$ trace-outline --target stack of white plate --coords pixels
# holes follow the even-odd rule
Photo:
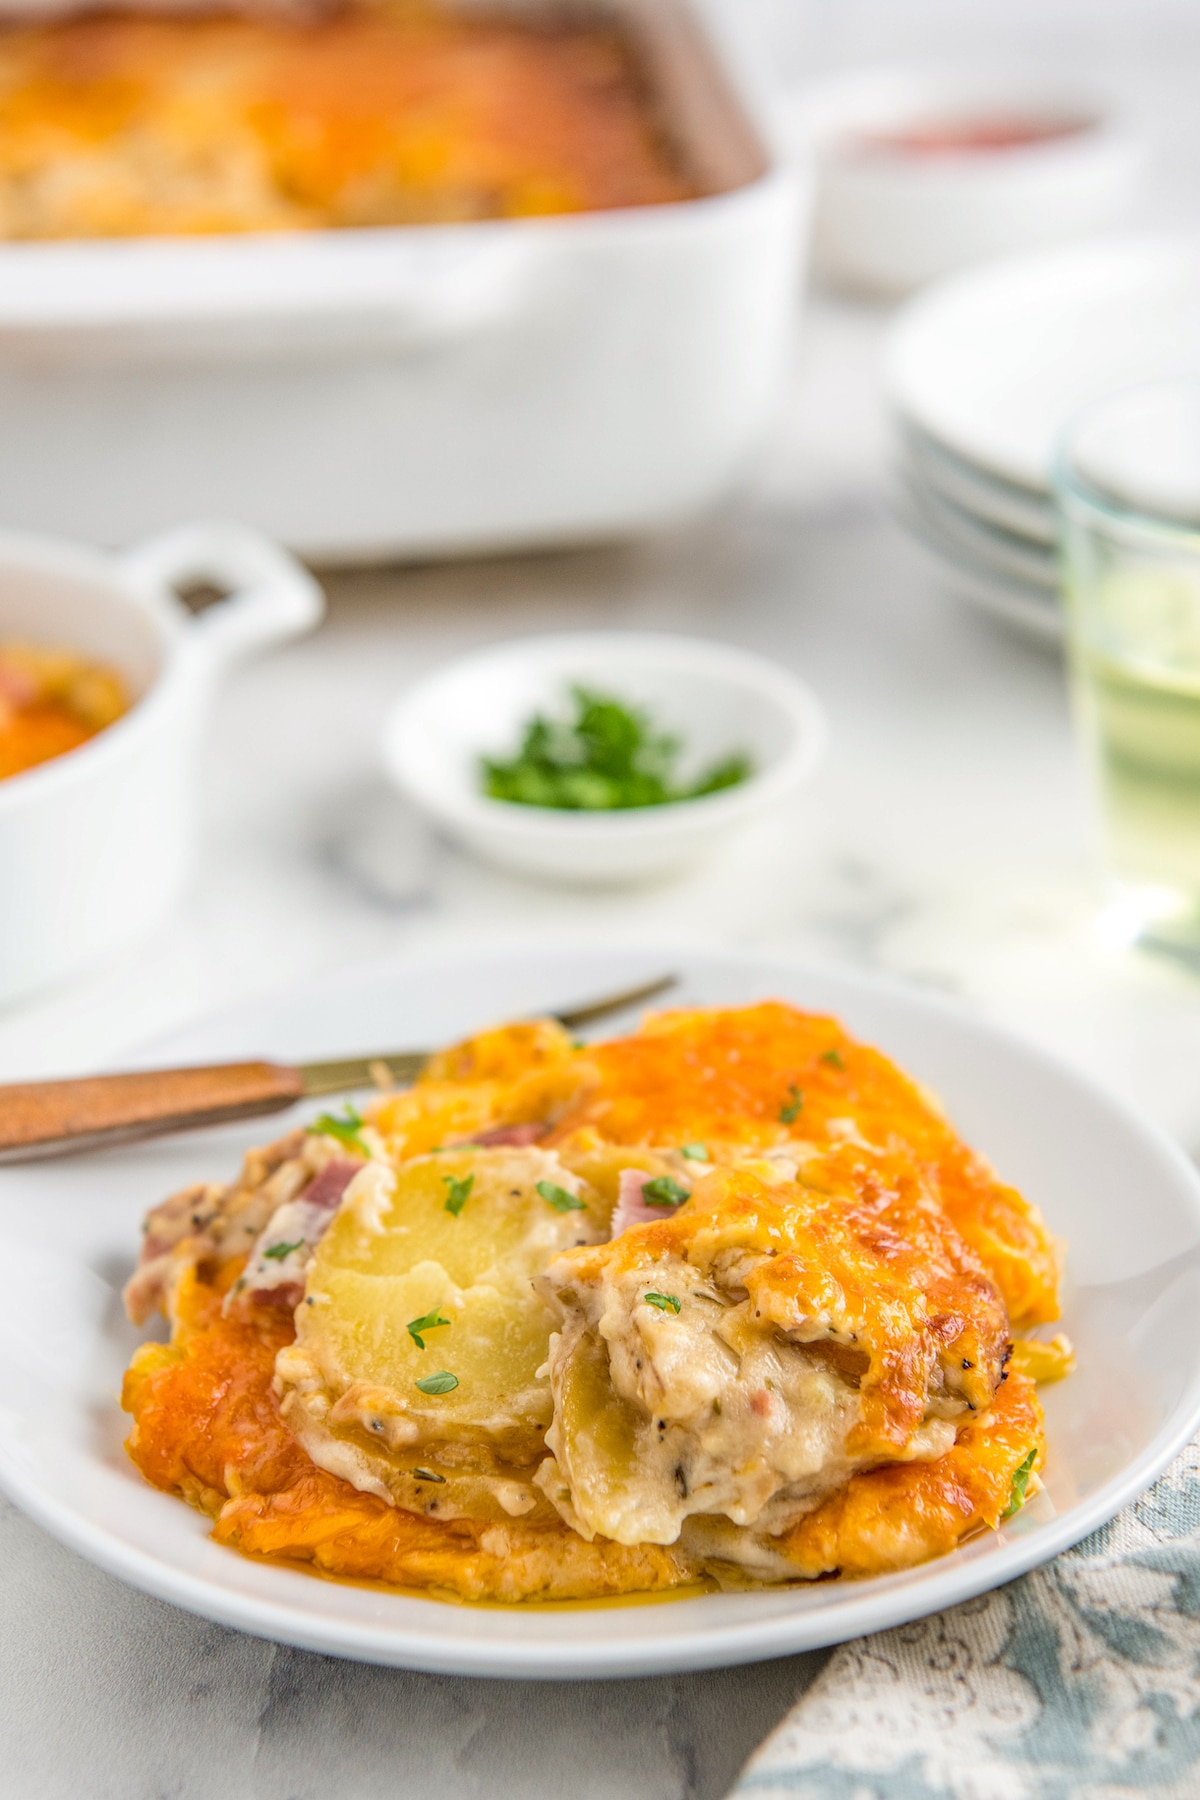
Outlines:
[[[904,309],[892,333],[885,380],[895,422],[894,492],[898,511],[951,593],[1045,639],[1061,634],[1051,476],[1058,443],[1072,416],[1094,398],[1140,381],[1174,373],[1200,374],[1200,242],[1141,238],[1109,240],[989,265],[929,289]]]

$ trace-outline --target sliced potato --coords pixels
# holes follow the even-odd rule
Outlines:
[[[574,1495],[585,1491],[596,1498],[596,1509],[610,1526],[636,1513],[641,1497],[637,1487],[639,1434],[645,1423],[632,1405],[618,1394],[612,1384],[607,1350],[595,1333],[575,1328],[573,1353],[563,1359],[557,1399],[557,1417],[549,1437],[556,1456],[547,1459],[538,1472],[537,1483],[566,1522],[590,1542],[597,1534],[590,1520],[575,1510]]]
[[[596,1195],[564,1167],[556,1156],[533,1147],[485,1149],[468,1148],[415,1158],[398,1169],[392,1203],[379,1233],[369,1228],[352,1207],[344,1207],[324,1235],[310,1270],[309,1294],[321,1290],[324,1270],[343,1269],[378,1277],[406,1274],[420,1263],[437,1263],[459,1287],[488,1281],[522,1291],[557,1250],[601,1239],[607,1214]],[[585,1202],[581,1210],[559,1211],[536,1191],[539,1180],[556,1185]]]
[[[297,1342],[279,1354],[276,1371],[285,1417],[316,1463],[372,1492],[446,1517],[465,1510],[521,1515],[543,1504],[527,1481],[542,1456],[552,1405],[548,1382],[539,1373],[547,1358],[553,1317],[530,1283],[562,1249],[603,1239],[608,1207],[552,1154],[531,1147],[457,1151],[413,1159],[398,1169],[391,1206],[372,1211],[346,1203],[331,1225],[309,1266],[305,1303],[297,1311]]]
[[[406,1274],[374,1276],[335,1267],[324,1274],[305,1345],[316,1349],[326,1375],[343,1388],[341,1411],[346,1418],[360,1412],[370,1429],[416,1440],[416,1432],[398,1432],[393,1420],[420,1427],[420,1437],[482,1433],[497,1444],[527,1438],[530,1426],[545,1428],[551,1413],[549,1388],[535,1376],[546,1355],[550,1320],[545,1308],[524,1292],[482,1281],[459,1287],[436,1262],[423,1262]],[[352,1394],[365,1383],[389,1396],[374,1407],[370,1395],[356,1408]],[[441,1378],[447,1392],[429,1394],[416,1385]],[[421,1319],[446,1321],[415,1329]],[[382,1412],[385,1422],[377,1426],[372,1413]]]
[[[1058,1333],[1051,1340],[1029,1339],[1018,1339],[1013,1343],[1012,1369],[1040,1383],[1049,1383],[1066,1378],[1074,1371],[1075,1356],[1072,1344],[1064,1333]]]

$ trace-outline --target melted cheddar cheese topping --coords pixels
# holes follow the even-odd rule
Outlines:
[[[1057,1255],[1037,1212],[958,1139],[934,1102],[878,1052],[851,1040],[834,1021],[770,1001],[750,1008],[662,1013],[629,1037],[582,1048],[547,1021],[490,1031],[433,1059],[421,1082],[372,1103],[349,1145],[301,1131],[250,1157],[238,1182],[189,1189],[152,1212],[128,1304],[136,1317],[161,1303],[173,1323],[172,1342],[138,1351],[125,1382],[130,1454],[148,1479],[207,1511],[217,1540],[250,1554],[308,1563],[321,1572],[491,1600],[590,1599],[712,1582],[776,1581],[893,1570],[941,1553],[1006,1513],[1018,1470],[1037,1471],[1045,1449],[1033,1379],[1070,1366],[1066,1341],[1012,1350],[1012,1332],[1056,1315]]]
[[[306,17],[286,14],[100,12],[0,28],[0,235],[12,239],[265,231],[463,221],[646,205],[681,200],[695,193],[658,116],[632,45],[615,28],[576,20],[553,24],[482,12],[459,15],[416,0],[382,0]]]

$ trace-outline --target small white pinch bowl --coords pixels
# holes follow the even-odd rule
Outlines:
[[[0,532],[0,638],[63,647],[117,668],[133,701],[126,714],[79,748],[0,782],[0,1004],[72,975],[132,942],[166,912],[184,884],[195,850],[196,802],[194,782],[202,735],[217,682],[238,660],[307,631],[323,616],[322,590],[296,561],[258,534],[230,523],[198,523],[177,528],[121,554],[107,554],[66,543]],[[178,596],[184,584],[208,584],[224,591],[224,598],[193,617]]]
[[[814,232],[814,267],[827,286],[871,297],[892,299],[968,264],[1105,229],[1128,212],[1144,170],[1146,146],[1116,114],[1106,96],[1066,82],[1006,72],[895,69],[864,72],[816,86],[800,103],[782,128],[795,149],[816,163],[818,192]],[[1056,120],[1076,127],[1063,135],[1003,147],[916,153],[869,146],[869,137],[937,123],[962,123],[990,118],[1034,124]]]
[[[624,631],[556,634],[506,641],[438,668],[401,697],[384,727],[383,761],[390,779],[431,821],[483,858],[515,873],[573,884],[612,885],[646,882],[666,876],[713,853],[741,826],[784,804],[805,784],[821,759],[827,735],[822,708],[804,684],[766,659],[726,644],[683,636]],[[521,805],[490,798],[480,790],[479,758],[512,756],[533,713],[560,714],[574,683],[594,688],[647,711],[655,727],[679,735],[684,745],[680,773],[685,781],[722,756],[744,751],[753,761],[754,773],[735,787],[693,800],[611,812],[577,812]]]

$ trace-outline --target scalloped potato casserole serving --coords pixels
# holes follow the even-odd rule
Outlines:
[[[235,1181],[186,1189],[150,1212],[126,1307],[138,1323],[160,1306],[171,1322],[171,1343],[143,1345],[125,1377],[131,1457],[148,1480],[208,1513],[216,1541],[252,1555],[476,1601],[580,1600],[711,1583],[742,1585],[888,1572],[937,1556],[1016,1511],[1035,1489],[1044,1444],[1034,1381],[1068,1371],[1067,1341],[1022,1338],[1057,1315],[1057,1252],[1037,1211],[958,1138],[934,1101],[880,1053],[849,1038],[834,1020],[772,1001],[743,1008],[661,1012],[628,1037],[583,1047],[548,1020],[494,1029],[435,1057],[414,1087],[318,1120],[249,1157]]]
[[[697,194],[632,40],[610,23],[569,12],[562,19],[488,9],[444,10],[432,0],[346,0],[317,10],[98,11],[0,25],[0,237],[14,239],[246,232],[461,221],[595,210],[677,201]]]

